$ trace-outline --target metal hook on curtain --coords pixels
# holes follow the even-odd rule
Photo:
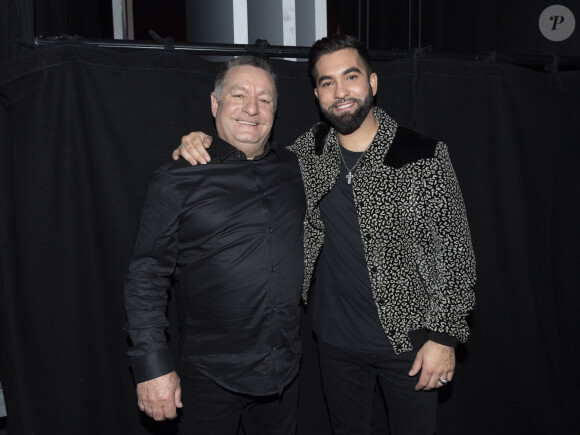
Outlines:
[[[553,55],[553,59],[552,63],[548,64],[545,65],[544,70],[548,72],[558,73],[558,68],[560,61],[560,56],[556,55]]]
[[[267,58],[266,51],[269,46],[270,48],[270,44],[267,40],[263,39],[257,39],[254,44],[255,44],[255,54],[260,58]]]
[[[554,76],[560,87],[562,86],[562,81],[560,76],[558,73],[558,69],[560,61],[560,56],[558,55],[553,55],[553,62],[544,66],[544,71],[549,72]]]
[[[156,42],[164,44],[164,49],[167,50],[174,50],[175,42],[174,38],[170,37],[165,38],[161,38],[155,31],[150,29],[149,34]]]
[[[419,68],[418,62],[418,58],[424,54],[432,50],[432,46],[427,46],[418,48],[413,51],[413,71],[412,94],[412,109],[413,127],[417,126],[416,102],[417,94],[417,87]]]
[[[492,51],[489,55],[484,61],[484,65],[486,65],[491,62],[495,62],[497,58],[497,53],[496,51]]]

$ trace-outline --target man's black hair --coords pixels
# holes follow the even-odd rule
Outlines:
[[[366,47],[356,38],[352,36],[340,34],[325,37],[315,42],[309,51],[308,64],[310,75],[314,85],[316,88],[316,81],[317,77],[316,64],[322,56],[328,54],[344,49],[354,49],[357,51],[358,55],[366,69],[369,76],[372,72],[372,63]]]

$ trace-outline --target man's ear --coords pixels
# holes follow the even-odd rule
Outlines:
[[[318,99],[318,92],[317,88],[314,88],[314,93],[317,99]]]
[[[212,92],[211,95],[211,108],[214,119],[215,118],[217,114],[217,110],[218,108],[219,102],[215,96],[214,92]]]
[[[369,82],[373,92],[373,96],[375,96],[377,92],[378,88],[378,79],[377,74],[373,72],[369,77]]]

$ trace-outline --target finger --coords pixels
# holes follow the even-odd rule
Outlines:
[[[193,148],[189,147],[187,147],[182,144],[178,149],[179,154],[187,161],[192,165],[194,165],[194,166],[198,164],[198,160],[197,159],[193,154]]]
[[[433,376],[431,376],[427,381],[426,385],[423,389],[423,390],[428,391],[430,391],[437,388],[439,384],[439,381],[437,377]]]
[[[178,386],[175,391],[174,399],[175,403],[175,406],[178,408],[182,408],[183,406],[181,399],[181,390],[180,386]]]
[[[187,150],[187,149],[183,143],[183,142],[172,152],[172,156],[173,160],[178,160],[180,156],[182,157],[191,164],[193,165],[197,165],[198,161],[194,158],[191,155]]]
[[[163,408],[159,406],[155,406],[152,411],[152,415],[153,419],[157,421],[161,421],[165,420],[164,412]]]
[[[448,382],[446,383],[444,382],[441,384],[446,385],[453,380],[454,371],[449,371],[447,372],[441,376],[440,375],[440,380],[445,380]]]
[[[440,388],[449,384],[453,378],[453,371],[448,371],[448,372],[441,374],[438,379],[438,383],[437,388]]]
[[[209,138],[211,144],[211,136],[207,135],[202,132],[192,132],[187,135],[182,137],[181,144],[188,148],[192,146],[195,147],[203,147],[203,141]]]
[[[163,412],[164,418],[169,419],[174,419],[177,415],[177,411],[176,407],[172,405],[168,405],[163,407]]]
[[[153,417],[153,408],[151,406],[145,405],[143,409],[143,412],[149,417]]]
[[[192,134],[187,137],[187,140],[183,140],[182,143],[189,153],[193,155],[199,163],[204,164],[210,161],[211,159],[206,149],[210,147],[213,139],[211,136],[200,133],[196,135],[192,133]]]
[[[417,375],[421,369],[422,365],[422,358],[420,354],[417,354],[414,361],[410,371],[409,371],[408,375],[412,377],[413,376]]]
[[[213,140],[213,137],[200,132],[197,136],[193,133],[188,137],[188,141],[183,143],[186,147],[191,153],[191,149],[195,149],[197,153],[199,153],[200,158],[206,163],[211,161],[209,154],[206,150],[210,147]]]
[[[190,133],[190,134],[183,136],[181,140],[181,143],[176,151],[186,160],[193,165],[198,165],[198,160],[192,156],[192,150],[196,148],[194,144],[196,140],[200,141],[198,134],[194,133]]]
[[[184,151],[188,153],[191,157],[191,158],[195,159],[196,163],[205,164],[209,161],[209,160],[208,161],[205,156],[209,157],[206,150],[202,147],[191,145],[192,146],[187,146],[185,150]]]
[[[446,378],[448,381],[452,381],[454,376],[454,370],[449,370],[447,373]]]
[[[422,372],[418,382],[415,387],[415,390],[418,391],[425,389],[428,386],[430,378],[426,373]]]

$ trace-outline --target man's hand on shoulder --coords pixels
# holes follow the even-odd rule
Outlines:
[[[180,380],[175,371],[157,378],[137,384],[137,391],[138,403],[139,409],[157,421],[162,421],[166,419],[174,419],[177,415],[177,408],[182,408],[181,395]]]
[[[210,147],[213,139],[212,137],[202,132],[193,132],[182,137],[181,145],[172,152],[172,159],[177,160],[180,156],[186,159],[190,164],[195,165],[208,163],[211,159],[206,149]]]
[[[418,352],[408,376],[414,376],[421,372],[420,378],[415,388],[416,391],[423,390],[429,390],[440,387],[450,382],[453,378],[455,366],[455,348],[444,345],[428,340],[421,348]]]

